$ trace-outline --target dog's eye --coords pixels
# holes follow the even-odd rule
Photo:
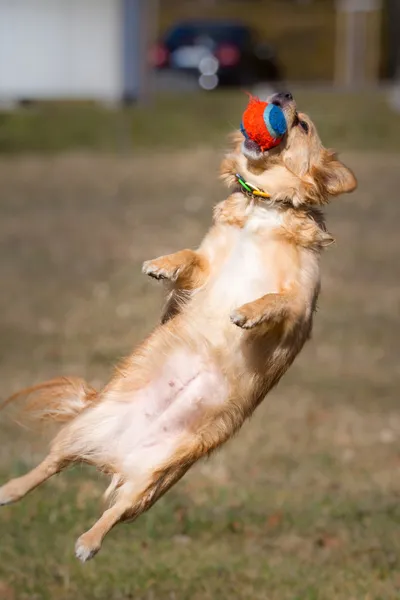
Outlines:
[[[302,120],[299,120],[299,123],[298,123],[303,130],[307,133],[309,132],[309,127],[308,123]]]

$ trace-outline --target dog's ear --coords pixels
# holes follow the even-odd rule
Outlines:
[[[240,151],[240,149],[241,145],[244,140],[244,137],[240,130],[235,130],[229,134],[228,137],[229,144],[230,144],[234,151]]]
[[[220,168],[220,179],[225,183],[227,187],[232,187],[236,183],[236,179],[235,174],[238,170],[237,163],[237,158],[234,153],[230,153],[225,156],[222,161]]]
[[[325,154],[322,164],[318,169],[319,173],[319,178],[328,195],[335,196],[345,193],[352,192],[357,186],[357,181],[352,171],[341,162],[338,159],[335,153],[328,151]]]

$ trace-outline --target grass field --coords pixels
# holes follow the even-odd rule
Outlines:
[[[73,557],[74,540],[98,517],[105,480],[90,469],[76,468],[50,481],[20,504],[0,510],[0,600],[394,600],[400,597],[400,513],[399,306],[400,302],[398,225],[400,217],[399,119],[385,110],[382,99],[303,94],[299,101],[316,117],[326,144],[346,149],[343,157],[360,178],[357,194],[337,200],[328,210],[328,225],[338,243],[327,250],[323,260],[323,287],[313,338],[291,370],[237,437],[210,460],[198,465],[138,522],[115,528],[96,560],[83,566]],[[56,127],[67,136],[66,120],[50,115],[41,155],[33,131],[14,138],[15,120],[27,116],[4,117],[1,131],[0,196],[0,368],[3,397],[20,387],[58,374],[84,375],[97,386],[106,381],[116,360],[126,354],[156,323],[162,295],[157,285],[140,274],[142,260],[198,243],[210,222],[210,208],[224,193],[215,178],[224,131],[239,120],[241,97],[220,94],[193,99],[192,110],[184,99],[165,101],[161,120],[144,115],[134,154],[119,155],[85,151],[55,154]],[[46,443],[31,432],[18,428],[0,414],[0,480],[25,471],[41,458]],[[168,118],[174,123],[192,125],[192,138],[185,128],[183,147]],[[71,149],[77,138],[71,135],[71,142],[59,142],[58,149]],[[104,145],[93,143],[91,148],[111,150],[108,134]],[[130,123],[140,122],[133,110]]]
[[[243,92],[225,92],[211,93],[159,94],[149,107],[133,107],[117,110],[87,103],[49,103],[37,104],[12,112],[0,112],[0,154],[16,154],[30,152],[50,153],[77,149],[103,152],[138,153],[153,151],[154,146],[164,149],[181,149],[190,148],[197,144],[220,148],[224,146],[226,133],[239,125],[241,115],[249,99]],[[389,112],[384,92],[362,92],[343,94],[295,90],[296,99],[304,111],[310,111],[326,142],[341,149],[400,151],[400,119]]]

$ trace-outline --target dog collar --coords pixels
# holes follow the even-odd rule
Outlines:
[[[245,180],[238,172],[235,175],[237,181],[241,188],[241,191],[250,197],[254,196],[260,198],[268,199],[272,196],[266,192],[254,185]]]

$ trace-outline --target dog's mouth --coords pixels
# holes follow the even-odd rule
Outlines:
[[[247,152],[252,153],[258,154],[262,154],[263,152],[260,146],[254,141],[248,138],[244,141],[244,148]]]
[[[298,120],[297,114],[297,109],[295,101],[291,93],[287,92],[288,93],[277,93],[267,98],[267,102],[280,107],[284,114],[286,121],[288,133]],[[270,150],[263,151],[259,145],[254,141],[248,138],[244,140],[242,148],[244,155],[251,160],[259,160],[266,156]],[[279,152],[279,149],[282,143],[274,148],[274,150]],[[284,140],[286,136],[282,139]]]

